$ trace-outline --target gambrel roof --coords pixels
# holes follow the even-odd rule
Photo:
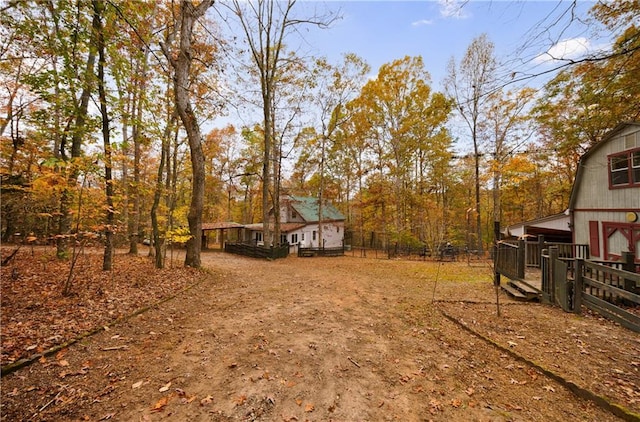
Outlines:
[[[604,136],[599,142],[594,145],[585,153],[580,158],[576,174],[570,195],[569,206],[569,210],[574,210],[578,196],[578,191],[580,190],[585,170],[586,172],[585,163],[610,141],[616,137],[620,132],[630,127],[640,127],[640,122],[636,121],[630,121],[628,122],[624,122],[619,124]]]

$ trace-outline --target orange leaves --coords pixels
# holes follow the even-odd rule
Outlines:
[[[168,404],[173,394],[169,394],[171,395],[164,396],[159,400],[154,405],[151,410],[153,412],[158,412],[164,409]]]

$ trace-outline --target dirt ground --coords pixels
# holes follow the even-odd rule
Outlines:
[[[570,391],[568,386],[620,406],[628,421],[640,418],[640,336],[594,315],[576,316],[545,305],[515,302],[500,294],[501,317],[496,314],[495,292],[487,263],[399,261],[347,257],[325,258],[289,258],[276,261],[263,261],[208,251],[202,255],[206,273],[182,269],[156,274],[145,258],[128,265],[134,268],[121,283],[136,281],[139,291],[145,280],[154,280],[174,292],[193,285],[169,300],[169,292],[146,291],[145,295],[121,306],[114,287],[102,289],[101,302],[116,305],[103,317],[112,319],[163,299],[158,305],[99,331],[56,353],[1,378],[1,420],[94,421],[227,421],[234,420],[279,421],[568,421],[615,421],[623,419]],[[20,274],[8,285],[6,279],[11,268],[3,268],[2,315],[3,365],[20,357],[6,352],[6,348],[42,350],[33,337],[16,343],[13,333],[29,321],[17,321],[20,311],[12,305]],[[55,318],[41,321],[41,330],[48,330]],[[49,312],[45,298],[34,311]],[[118,274],[103,282],[117,284]]]

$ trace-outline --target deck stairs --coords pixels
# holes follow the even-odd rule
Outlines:
[[[510,296],[517,300],[524,301],[529,301],[540,300],[542,292],[538,289],[532,286],[526,282],[521,280],[516,280],[508,279],[508,282],[505,284],[501,284],[502,290],[506,292]]]

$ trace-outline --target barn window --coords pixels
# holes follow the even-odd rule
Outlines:
[[[636,149],[609,156],[609,179],[611,187],[623,187],[640,186],[640,149]]]

